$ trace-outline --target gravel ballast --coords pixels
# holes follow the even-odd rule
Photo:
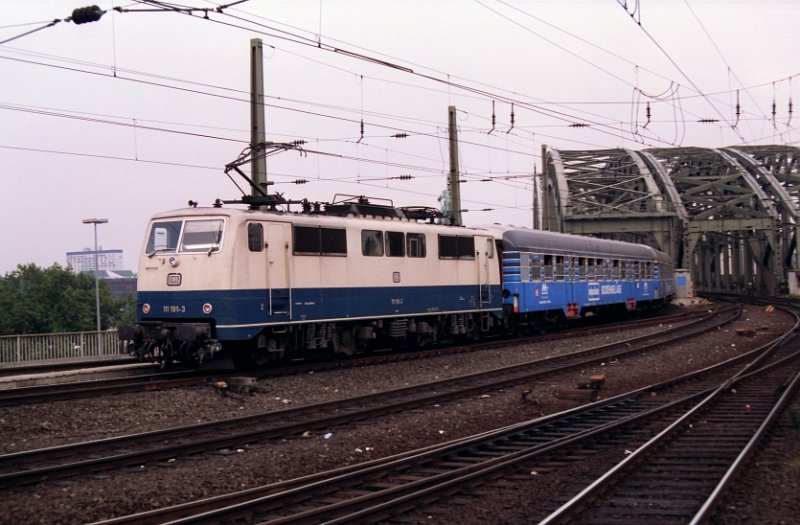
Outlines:
[[[789,316],[779,312],[767,313],[755,306],[745,308],[740,319],[710,334],[691,339],[676,348],[601,365],[531,385],[524,385],[369,421],[353,427],[315,430],[296,438],[276,440],[227,451],[72,478],[3,490],[0,506],[0,520],[4,523],[85,523],[266,484],[426,446],[571,408],[581,403],[559,396],[596,372],[605,374],[607,383],[600,395],[608,397],[730,358],[764,343],[790,324]],[[379,365],[276,378],[259,383],[258,392],[251,396],[225,395],[208,386],[6,408],[0,413],[0,452],[5,453],[233,417],[376,392],[499,367],[664,330],[664,325],[579,339],[566,336],[555,341]],[[799,511],[795,489],[800,471],[798,449],[800,431],[786,415],[772,442],[754,462],[754,466],[734,488],[719,514],[720,523],[792,523]],[[537,484],[548,493],[558,486],[567,498],[569,476],[549,474],[538,476],[516,490],[506,490],[493,497],[485,497],[477,507],[461,505],[425,517],[425,523],[524,523],[540,518],[543,506],[537,504]],[[594,458],[571,464],[565,470],[591,468]],[[757,335],[745,338],[736,334],[736,328],[757,329]],[[530,390],[527,403],[522,400],[521,391]],[[770,516],[768,521],[758,520],[759,515]]]

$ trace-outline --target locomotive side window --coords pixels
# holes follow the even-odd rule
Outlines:
[[[383,232],[374,230],[361,230],[361,238],[362,254],[365,256],[383,256],[384,252]]]
[[[182,221],[160,221],[153,223],[149,236],[145,253],[149,255],[159,252],[172,252],[176,251],[182,223]]]
[[[293,226],[293,233],[294,255],[347,255],[346,242],[346,230],[342,229],[298,226]]]
[[[439,257],[443,259],[475,259],[475,246],[473,237],[463,237],[444,235],[438,235],[439,249]]]
[[[320,254],[325,255],[347,255],[346,230],[344,229],[330,228],[320,228],[321,246]]]
[[[250,252],[259,252],[263,251],[264,246],[263,227],[261,223],[248,223],[248,247]]]
[[[408,257],[421,258],[426,257],[426,250],[425,235],[417,233],[408,233],[406,236],[406,248]]]
[[[299,254],[318,255],[321,251],[321,241],[319,232],[319,228],[312,227],[293,226],[293,238],[294,254]]]
[[[475,259],[475,246],[473,237],[458,237],[458,257],[461,259]]]
[[[220,219],[213,219],[209,220],[186,221],[184,225],[180,251],[185,252],[212,252],[219,251],[223,230],[224,222]]]
[[[405,235],[401,232],[394,232],[388,231],[386,234],[386,255],[390,257],[403,257],[405,254]]]

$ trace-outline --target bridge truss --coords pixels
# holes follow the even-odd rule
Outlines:
[[[719,149],[691,148],[668,148],[637,151],[626,149],[587,150],[560,150],[543,147],[543,229],[643,243],[659,249],[672,256],[678,267],[690,269],[696,286],[700,290],[742,293],[779,294],[787,291],[790,278],[797,267],[797,244],[800,207],[800,148],[788,146],[739,146]]]

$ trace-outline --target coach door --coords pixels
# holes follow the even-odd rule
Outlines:
[[[495,246],[492,238],[480,237],[476,237],[477,255],[476,261],[478,266],[479,300],[481,305],[485,305],[492,302],[491,291],[492,262],[495,257]]]
[[[267,303],[270,317],[282,317],[288,320],[292,319],[291,299],[291,266],[289,225],[281,223],[265,223],[266,280],[267,288]]]

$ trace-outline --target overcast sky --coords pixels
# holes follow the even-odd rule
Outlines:
[[[183,207],[191,199],[203,205],[241,195],[222,170],[249,142],[249,39],[264,40],[267,141],[305,140],[306,155],[291,150],[269,158],[268,169],[273,188],[290,198],[329,202],[336,193],[390,199],[396,205],[438,206],[437,198],[446,186],[448,105],[457,106],[466,224],[497,222],[531,226],[531,174],[541,170],[542,144],[566,150],[755,144],[798,144],[800,115],[790,118],[788,103],[800,93],[797,23],[800,5],[796,0],[627,0],[448,0],[292,1],[252,0],[215,12],[213,2],[180,0],[186,6],[212,9],[207,18],[171,12],[133,12],[146,6],[133,2],[96,2],[107,12],[99,22],[78,25],[64,21],[0,45],[0,276],[25,263],[66,265],[66,252],[93,247],[93,230],[80,220],[96,216],[110,221],[97,229],[101,248],[124,250],[125,268],[135,270],[148,218],[156,212]],[[5,0],[0,42],[33,30],[88,4],[57,0]]]

